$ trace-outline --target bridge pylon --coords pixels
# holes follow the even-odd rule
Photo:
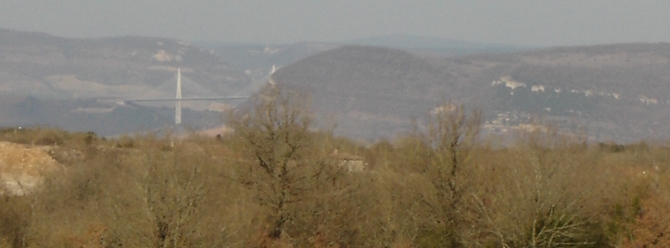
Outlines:
[[[182,120],[182,108],[181,104],[182,94],[182,90],[181,77],[180,68],[178,68],[177,79],[176,97],[175,110],[175,123],[176,125],[181,124]]]

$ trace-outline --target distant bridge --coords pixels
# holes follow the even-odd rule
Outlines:
[[[177,81],[176,98],[155,98],[151,99],[145,98],[127,99],[123,99],[115,100],[115,102],[124,104],[128,103],[149,102],[175,102],[175,124],[181,124],[182,118],[182,109],[181,102],[186,101],[199,101],[220,100],[224,100],[247,99],[249,96],[226,96],[204,97],[200,97],[182,98],[182,92],[181,73],[179,68],[177,74]]]
[[[219,100],[229,100],[242,99],[246,99],[249,97],[247,96],[228,96],[226,97],[204,97],[182,98],[166,98],[144,99],[129,99],[119,100],[122,102],[150,102],[171,101],[198,101]]]

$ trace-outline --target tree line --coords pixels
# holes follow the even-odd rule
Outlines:
[[[50,154],[65,168],[45,175],[39,190],[23,196],[2,195],[0,201],[0,247],[409,247],[620,247],[665,246],[670,244],[669,209],[670,197],[667,168],[670,161],[670,149],[660,144],[590,144],[579,136],[566,134],[550,127],[518,134],[514,143],[504,147],[492,147],[481,134],[482,114],[451,102],[417,122],[414,131],[370,144],[362,144],[333,134],[332,130],[317,128],[310,108],[309,95],[294,88],[267,86],[246,103],[226,115],[225,123],[235,131],[215,138],[195,136],[183,137],[150,134],[104,139],[89,133],[68,133],[52,129],[1,130],[0,139],[30,145],[50,145]],[[366,162],[363,171],[349,171],[332,151],[356,155]]]

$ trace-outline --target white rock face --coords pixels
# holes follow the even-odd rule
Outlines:
[[[527,85],[525,83],[517,81],[513,79],[509,76],[503,76],[505,77],[501,77],[500,80],[497,80],[492,82],[492,86],[503,84],[507,87],[512,89],[513,90],[520,87],[527,87]]]
[[[582,95],[585,97],[611,97],[617,100],[623,100],[631,102],[639,102],[647,106],[662,104],[666,104],[670,105],[670,100],[653,98],[645,95],[639,95],[636,97],[622,95],[612,90],[604,89],[585,89],[565,88],[565,89],[542,85],[529,85],[523,82],[518,81],[509,76],[504,76],[499,79],[492,82],[492,86],[502,85],[513,90],[508,93],[515,96],[514,89],[522,87],[524,88],[529,87],[532,92],[540,93],[551,92],[552,90],[557,94],[564,92],[566,93]],[[434,113],[445,110],[436,108],[430,112]]]
[[[584,90],[583,92],[587,97],[593,95],[593,92],[590,90]]]
[[[456,105],[452,104],[446,104],[432,109],[429,113],[433,115],[443,113],[447,113],[455,110],[456,109]]]
[[[28,194],[34,190],[39,184],[43,180],[39,177],[30,175],[20,174],[4,174],[0,176],[0,181],[4,183],[4,187],[2,191],[11,195],[22,196]]]
[[[177,54],[177,55],[170,54],[166,52],[167,51],[160,49],[162,50],[158,50],[156,54],[153,55],[154,59],[159,62],[169,62],[173,61],[180,62],[183,60],[181,55]]]
[[[268,46],[267,45],[264,49],[263,53],[266,54],[270,55],[275,53],[279,51],[279,49]]]
[[[639,97],[640,102],[641,102],[647,105],[653,104],[656,105],[658,104],[658,100],[654,98],[651,98],[643,95]]]
[[[26,195],[37,189],[43,180],[43,176],[47,173],[61,169],[61,166],[52,158],[44,147],[32,147],[6,142],[0,142],[0,195],[6,194],[13,195]]]

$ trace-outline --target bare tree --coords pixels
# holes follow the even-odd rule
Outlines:
[[[311,142],[310,129],[313,123],[313,117],[310,112],[308,96],[300,91],[282,86],[269,85],[251,98],[248,105],[229,113],[227,124],[235,130],[235,135],[240,138],[241,144],[253,159],[249,168],[251,178],[247,179],[250,186],[256,188],[259,195],[258,200],[260,204],[270,208],[269,217],[270,226],[269,236],[273,238],[279,238],[283,231],[285,224],[290,221],[286,206],[294,201],[299,189],[292,187],[296,182],[304,179],[307,175],[296,172],[307,165],[303,160],[306,151]],[[252,173],[258,169],[262,173]]]
[[[436,214],[435,218],[437,221],[436,226],[431,227],[434,233],[436,229],[443,230],[433,235],[441,236],[440,245],[453,247],[458,245],[459,228],[464,225],[464,217],[463,199],[466,195],[469,186],[470,162],[473,150],[478,140],[481,122],[481,111],[475,111],[467,112],[463,105],[447,103],[440,106],[430,113],[422,131],[418,132],[420,150],[424,151],[427,160],[418,165],[424,175],[429,181],[433,189],[432,194],[425,195],[423,202],[428,206],[430,211]]]
[[[202,238],[196,227],[198,223],[197,214],[202,210],[205,198],[208,194],[207,177],[203,175],[205,168],[199,159],[181,155],[176,152],[148,157],[152,161],[146,164],[146,174],[141,182],[146,201],[146,208],[147,217],[154,226],[154,247],[187,247],[198,244],[198,238]]]
[[[601,201],[597,193],[602,186],[599,182],[603,182],[594,171],[593,160],[586,151],[581,151],[582,146],[571,146],[568,140],[557,133],[555,129],[538,129],[527,135],[524,142],[520,143],[508,150],[506,156],[495,167],[496,173],[493,177],[494,182],[489,182],[488,189],[473,194],[473,205],[477,206],[479,214],[476,224],[484,237],[489,236],[494,244],[504,247],[580,247],[591,246],[597,242],[590,236],[591,221],[588,217],[592,209]]]

